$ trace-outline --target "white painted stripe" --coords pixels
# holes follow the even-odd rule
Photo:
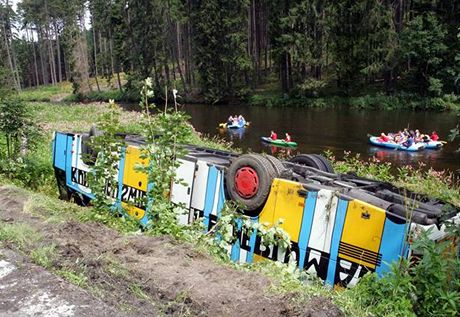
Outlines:
[[[196,170],[195,175],[194,184],[192,192],[192,199],[191,206],[196,209],[202,211],[204,210],[206,194],[206,188],[209,170],[209,167],[206,162],[202,161],[198,161],[197,164],[198,169]]]
[[[338,198],[329,190],[322,189],[318,193],[316,205],[311,232],[308,244],[308,247],[328,253],[330,253],[331,241],[335,220]]]
[[[240,249],[240,254],[239,263],[245,263],[247,262],[247,258],[248,252],[245,250],[241,248]]]

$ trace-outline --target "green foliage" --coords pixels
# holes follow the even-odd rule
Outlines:
[[[333,165],[336,172],[341,173],[354,172],[359,176],[390,182],[400,187],[419,193],[444,200],[456,206],[460,206],[460,185],[455,174],[444,171],[436,171],[432,169],[424,169],[425,165],[421,163],[418,169],[411,166],[405,166],[395,169],[390,162],[382,163],[377,158],[372,158],[366,161],[362,161],[359,154],[354,155],[350,152],[345,152],[343,160],[338,160],[333,156],[331,152],[325,152],[326,155]]]
[[[378,278],[375,273],[365,275],[351,292],[355,295],[361,307],[368,307],[374,316],[416,316],[413,310],[413,298],[415,290],[415,285],[413,285],[413,279],[410,275],[409,268],[409,263],[406,259],[392,266],[392,271],[383,278]]]
[[[241,212],[241,207],[230,201],[226,201],[220,213],[221,213],[215,225],[209,231],[204,234],[202,228],[198,228],[198,230],[192,231],[192,237],[196,240],[215,256],[220,259],[229,261],[227,249],[227,246],[236,242],[238,229],[239,227],[243,235],[250,236],[255,232],[261,239],[261,243],[265,246],[277,246],[281,249],[290,252],[291,245],[291,241],[289,236],[281,227],[283,220],[279,218],[278,222],[272,225],[255,221]]]
[[[66,96],[72,92],[71,85],[67,82],[55,85],[43,85],[38,87],[23,89],[18,95],[18,99],[25,101],[32,101],[43,102],[52,101],[62,96],[62,97]]]
[[[363,307],[369,307],[371,312],[378,316],[457,316],[460,310],[459,304],[460,300],[460,286],[459,282],[460,272],[460,260],[456,253],[456,246],[460,237],[457,232],[451,231],[450,236],[451,240],[436,243],[428,238],[428,232],[422,232],[414,240],[412,248],[418,254],[416,258],[407,260],[402,260],[392,266],[392,271],[379,279],[374,273],[365,275],[351,292],[359,299],[359,304]]]
[[[99,119],[97,126],[102,131],[98,132],[95,128],[91,128],[96,133],[91,138],[89,146],[91,146],[91,152],[85,160],[94,162],[91,171],[88,175],[88,180],[91,190],[95,197],[92,201],[96,211],[108,210],[112,207],[113,203],[112,199],[109,195],[111,191],[115,191],[117,184],[116,178],[118,174],[118,162],[120,161],[124,145],[120,138],[116,136],[120,129],[120,116],[121,112],[119,107],[111,100],[108,112],[103,113]]]
[[[83,270],[76,271],[72,269],[68,268],[63,268],[61,269],[55,271],[55,272],[69,282],[79,287],[87,287],[87,278]]]
[[[200,78],[201,88],[206,99],[213,103],[232,96],[244,95],[245,75],[251,68],[250,60],[247,54],[247,37],[246,33],[248,1],[244,0],[236,0],[226,1],[211,0],[207,1],[192,2],[192,8],[191,21],[195,30],[194,40],[196,52],[194,57]]]
[[[402,45],[401,49],[404,56],[410,60],[411,64],[411,68],[408,75],[413,77],[413,82],[420,86],[420,93],[424,94],[427,90],[433,96],[437,96],[441,95],[443,85],[441,80],[436,77],[439,73],[438,67],[442,62],[442,56],[448,48],[444,42],[446,35],[446,31],[435,14],[431,12],[427,12],[415,17],[408,23],[401,36],[402,41]]]
[[[14,243],[20,249],[24,249],[29,246],[38,241],[42,238],[39,232],[38,232],[28,225],[21,223],[16,223],[12,224],[0,223],[0,242]]]
[[[24,103],[16,99],[0,99],[0,133],[4,138],[4,142],[0,153],[0,157],[10,159],[17,157],[22,153],[23,157],[29,147],[29,149],[34,145],[34,141],[37,140],[39,134],[39,130],[34,121],[31,113],[29,113]]]
[[[153,95],[153,84],[151,79],[147,78],[144,82],[144,86],[141,91],[141,100],[140,105],[144,111],[143,117],[140,123],[145,140],[145,144],[141,146],[141,158],[146,159],[148,162],[145,166],[141,165],[137,166],[138,171],[148,174],[148,183],[146,204],[149,221],[148,227],[153,234],[169,234],[177,237],[182,234],[180,226],[177,222],[177,218],[179,214],[185,212],[180,206],[175,206],[170,200],[170,195],[171,185],[175,182],[184,182],[176,177],[176,170],[180,164],[177,159],[185,155],[186,151],[182,146],[192,133],[191,127],[187,122],[187,117],[184,113],[177,111],[177,105],[171,109],[166,104],[164,110],[158,109],[156,116],[151,113],[157,110],[155,106],[148,101]]]
[[[49,246],[45,246],[34,249],[31,251],[30,256],[33,262],[47,269],[51,268],[53,264],[53,259],[55,255],[56,249],[55,245],[51,245]]]

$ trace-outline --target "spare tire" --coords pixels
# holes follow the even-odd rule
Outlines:
[[[309,154],[300,154],[290,159],[289,162],[295,163],[315,168],[321,171],[325,171],[326,173],[326,168],[322,161],[317,157],[313,155]]]
[[[318,154],[311,154],[314,156],[318,158],[322,163],[325,168],[324,172],[325,171],[329,173],[335,173],[334,169],[332,165],[327,158],[322,155]]]
[[[245,154],[235,159],[227,170],[225,175],[227,191],[230,198],[237,203],[242,205],[249,216],[256,216],[265,202],[269,194],[272,182],[277,175],[275,170],[269,160],[259,155]]]

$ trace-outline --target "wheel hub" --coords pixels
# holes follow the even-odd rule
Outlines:
[[[246,199],[252,198],[257,193],[259,186],[259,179],[257,174],[255,170],[250,167],[246,166],[239,169],[235,176],[235,184],[236,190],[240,196]]]

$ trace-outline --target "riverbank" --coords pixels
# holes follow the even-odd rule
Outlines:
[[[327,96],[313,97],[291,96],[284,94],[278,90],[260,89],[238,100],[232,100],[231,103],[244,103],[251,106],[280,107],[325,108],[344,106],[356,109],[378,109],[391,111],[396,110],[429,111],[460,111],[460,97],[452,94],[438,97],[422,97],[418,95],[401,93],[392,95],[373,93],[360,96],[352,96],[348,97],[331,95]],[[18,96],[21,100],[31,102],[66,102],[70,103],[79,102],[85,103],[106,101],[110,99],[120,102],[137,103],[138,96],[108,84],[100,79],[99,90],[94,90],[84,95],[72,95],[72,88],[70,83],[66,82],[54,85],[46,85],[22,90]],[[203,104],[207,101],[198,94],[181,94],[180,102],[184,104]],[[225,104],[231,102],[226,100]]]
[[[441,97],[423,97],[412,94],[397,94],[393,95],[375,94],[348,97],[338,96],[310,97],[289,96],[278,93],[263,93],[251,95],[248,100],[248,104],[252,106],[281,107],[293,107],[328,108],[336,106],[346,106],[355,109],[375,109],[392,111],[393,110],[431,111],[460,111],[460,98],[455,95],[445,95]]]

